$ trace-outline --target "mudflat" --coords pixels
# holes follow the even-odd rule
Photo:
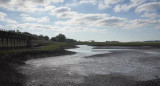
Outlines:
[[[21,73],[23,73],[26,77],[26,81],[25,85],[28,86],[160,86],[160,78],[159,80],[160,72],[160,49],[157,48],[147,49],[138,48],[134,49],[127,48],[123,49],[118,49],[114,48],[114,49],[103,48],[94,49],[93,47],[84,45],[80,45],[79,48],[75,49],[69,49],[69,51],[73,51],[78,53],[73,55],[69,55],[53,57],[37,59],[30,60],[26,61],[26,65],[22,66],[19,68]]]

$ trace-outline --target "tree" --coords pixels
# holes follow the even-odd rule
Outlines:
[[[43,35],[41,35],[37,36],[41,39],[43,39]]]
[[[42,37],[46,40],[49,40],[49,37],[48,36],[44,36]]]
[[[65,42],[66,40],[66,39],[65,35],[61,34],[58,35],[54,38],[56,38],[58,42]]]
[[[76,40],[72,39],[66,39],[66,42],[76,42]]]
[[[52,37],[51,39],[52,41],[56,41],[58,40],[54,37]]]
[[[52,37],[51,40],[57,42],[76,42],[76,40],[72,39],[68,39],[64,36],[66,35],[60,34],[55,37]]]

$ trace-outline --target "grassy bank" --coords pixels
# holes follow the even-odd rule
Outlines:
[[[0,74],[0,85],[3,86],[22,86],[25,81],[25,77],[21,74],[17,72],[16,68],[20,65],[23,65],[26,60],[31,59],[47,57],[52,56],[64,55],[69,54],[73,54],[73,52],[70,52],[63,49],[66,47],[70,48],[75,47],[72,43],[50,43],[48,44],[43,45],[36,47],[29,48],[17,49],[1,49],[0,52],[0,69],[1,67]]]
[[[75,44],[85,44],[93,46],[149,46],[156,47],[160,47],[160,42],[78,42]]]

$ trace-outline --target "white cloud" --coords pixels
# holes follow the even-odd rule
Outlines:
[[[109,16],[105,14],[79,14],[79,16],[77,15],[65,21],[58,21],[54,24],[59,25],[70,26],[81,27],[79,26],[99,27],[112,27],[126,29],[138,29],[151,26],[154,28],[158,27],[160,26],[159,23],[160,25],[160,20],[143,19],[141,19],[128,20],[125,18],[115,17]]]
[[[88,4],[97,5],[99,9],[101,9],[102,10],[110,7],[110,5],[112,5],[116,4],[120,2],[123,2],[125,0],[72,0],[74,1],[70,4],[66,4],[66,6],[75,6],[83,4]]]
[[[24,21],[33,22],[45,23],[50,22],[50,19],[48,17],[44,17],[38,18],[32,17],[26,14],[22,14],[20,15]]]
[[[112,5],[116,4],[120,2],[123,2],[123,0],[100,0],[98,3],[99,10],[100,9],[105,9],[110,7],[110,5]]]
[[[55,3],[60,3],[64,2],[64,0],[50,0]],[[45,0],[45,1],[46,1],[47,0]]]
[[[14,24],[10,24],[5,26],[5,28],[10,29],[14,29],[29,30],[50,30],[60,32],[103,32],[107,30],[103,29],[98,29],[92,28],[80,27],[76,27],[66,26],[62,27],[49,25],[45,25],[34,23],[26,23],[22,24],[16,24],[16,25]]]
[[[4,28],[1,24],[0,26],[0,30],[3,30]]]
[[[98,8],[102,10],[110,7],[109,6],[108,4],[103,4],[105,3],[101,2],[98,4]]]
[[[53,15],[54,15],[60,18],[71,18],[78,14],[79,13],[71,11],[71,9],[67,7],[59,7],[57,8],[56,8],[52,10],[51,10],[50,14]]]
[[[146,0],[130,0],[130,2],[129,3],[121,4],[117,4],[114,8],[115,13],[116,12],[127,11],[133,8],[134,8],[139,5],[144,3]]]
[[[94,15],[96,14],[91,14],[86,16],[84,15],[83,17],[75,18],[71,19],[67,21],[59,21],[54,24],[60,25],[64,25],[79,26],[85,26],[83,25],[87,26],[106,27],[110,26],[111,27],[122,27],[125,23],[127,20],[123,18],[118,17],[114,17],[100,16],[103,14]]]
[[[32,4],[27,4],[29,5],[20,6],[22,7],[16,7],[18,8],[13,10],[18,11],[20,11],[28,13],[41,12],[47,11],[51,10],[55,8],[54,6],[50,6],[40,7],[37,6]]]
[[[151,19],[155,19],[160,18],[160,14],[159,16],[157,13],[144,13],[144,14],[140,16],[142,17],[146,17]]]
[[[97,4],[97,0],[72,0],[72,3],[67,3],[66,6],[68,7],[72,6],[76,6],[84,4],[89,4],[96,5]]]
[[[124,26],[127,21],[125,18],[115,17],[106,17],[105,19],[99,20],[96,24],[96,25],[101,26],[105,26],[118,27],[120,28]]]
[[[131,5],[123,4],[124,5],[119,4],[115,6],[114,9],[115,12],[127,11],[131,9],[132,8],[137,6],[137,4],[129,4]]]
[[[65,0],[0,0],[0,7],[8,10],[15,11],[31,12],[42,11],[46,11],[51,10],[55,7],[54,6],[50,6],[50,5],[52,2],[57,3],[63,2]]]
[[[105,18],[109,15],[106,14],[76,14],[69,19],[70,20],[64,21],[57,21],[55,24],[61,25],[59,24],[64,25],[74,25],[72,26],[76,25],[75,26],[77,25],[82,26],[80,25],[93,26],[93,25],[96,26],[96,22]]]
[[[53,12],[50,12],[54,15],[55,15],[60,18],[68,18],[68,20],[64,21],[59,21],[55,22],[55,24],[60,25],[75,26],[98,26],[96,27],[101,26],[99,27],[107,26],[118,27],[122,26],[125,21],[126,23],[126,19],[125,18],[115,17],[109,17],[109,15],[107,14],[86,14],[78,13],[73,11],[72,12],[70,8],[66,7],[60,7],[58,8],[57,8],[51,11]]]
[[[16,21],[11,19],[7,18],[7,14],[2,12],[0,12],[0,21],[10,23],[18,23]]]
[[[55,23],[56,25],[71,26],[76,26],[78,27],[83,26],[102,27],[113,27],[127,29],[136,29],[138,28],[147,26],[152,25],[157,25],[157,21],[155,19],[154,21],[152,20],[151,22],[148,20],[141,19],[129,20],[125,18],[109,16],[108,14],[84,14],[72,11],[70,8],[66,7],[61,7],[54,9],[51,13],[56,16],[60,18],[69,18],[66,20],[60,21],[56,21]]]
[[[0,18],[1,22],[3,20],[5,20],[5,17],[8,15],[2,12],[0,12]]]
[[[105,4],[115,4],[119,2],[122,2],[124,0],[104,0]]]
[[[160,15],[158,15],[157,11],[160,10],[160,2],[148,2],[150,3],[146,3],[141,5],[136,8],[135,12],[140,13],[142,13],[141,17],[146,17],[152,19],[160,18]]]
[[[97,31],[97,29],[85,28],[84,29],[85,26],[90,27],[113,27],[127,29],[135,29],[148,26],[154,26],[159,27],[159,20],[153,20],[160,17],[156,12],[160,7],[160,2],[151,2],[143,3],[147,1],[148,0],[129,0],[131,1],[124,4],[123,1],[125,0],[76,0],[78,4],[91,4],[97,6],[99,6],[99,9],[103,9],[108,8],[114,6],[114,11],[117,12],[127,11],[133,8],[136,8],[135,12],[140,13],[142,13],[141,17],[144,17],[151,18],[150,20],[148,19],[139,19],[129,20],[125,18],[110,16],[108,14],[104,13],[87,14],[74,11],[70,10],[72,9],[68,7],[59,7],[51,6],[51,3],[61,3],[65,1],[63,0],[25,0],[21,1],[15,0],[0,0],[0,7],[10,10],[17,11],[30,12],[34,13],[39,11],[40,12],[49,11],[51,15],[53,15],[59,18],[66,18],[55,22],[55,25],[58,25],[62,27],[54,26],[50,25],[46,25],[36,24],[39,23],[46,22],[50,22],[50,18],[46,16],[42,17],[33,17],[26,14],[21,14],[22,19],[27,22],[31,22],[29,23],[13,25],[12,27],[15,28],[24,28],[39,29],[37,28],[44,29],[49,29],[61,31],[92,31]],[[11,23],[17,23],[16,21],[11,19],[7,18],[7,14],[0,12],[0,21]]]
[[[80,4],[96,4],[96,0],[80,0],[79,3]]]
[[[159,8],[160,10],[160,2],[149,2],[151,3],[146,3],[137,7],[135,11],[136,12],[140,13],[141,12],[154,12],[158,10]]]
[[[127,23],[126,24],[124,27],[126,29],[140,29],[145,28],[149,26],[151,26],[153,27],[149,29],[155,28],[160,26],[159,23],[160,25],[160,20],[156,20],[146,19],[134,19],[136,20],[132,20]]]
[[[50,22],[50,19],[47,17],[40,17],[42,18],[37,18],[39,19],[38,22]]]

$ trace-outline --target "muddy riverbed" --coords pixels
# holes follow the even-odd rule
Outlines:
[[[95,48],[91,46],[83,45],[78,45],[79,48],[71,49],[67,49],[70,51],[76,52],[76,54],[70,55],[52,57],[37,59],[30,60],[26,61],[26,65],[20,67],[20,72],[24,74],[26,77],[26,81],[25,86],[135,86],[138,80],[139,81],[145,81],[155,79],[159,77],[160,77],[160,49],[156,49],[156,48],[149,49],[127,48],[128,47],[122,48],[115,48],[117,47],[111,48]]]

